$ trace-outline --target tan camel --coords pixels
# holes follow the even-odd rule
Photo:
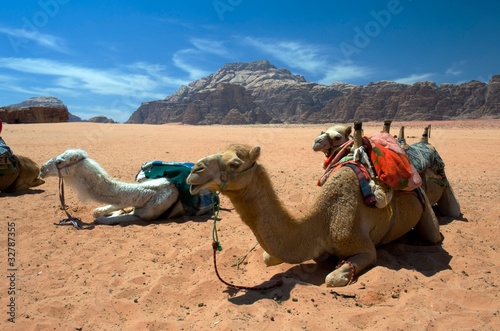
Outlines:
[[[303,216],[293,216],[283,205],[276,194],[267,171],[257,161],[260,155],[260,147],[236,144],[228,146],[223,152],[202,158],[195,164],[186,182],[191,185],[192,195],[204,188],[220,192],[229,198],[244,223],[250,227],[264,251],[264,261],[267,266],[277,265],[284,262],[296,264],[328,254],[344,260],[338,268],[327,275],[325,281],[327,286],[336,287],[348,285],[358,275],[376,262],[376,246],[390,242],[402,236],[413,228],[422,239],[434,245],[442,240],[437,220],[424,193],[425,209],[417,196],[410,193],[396,194],[390,207],[382,209],[366,207],[359,189],[359,184],[355,172],[345,166],[333,174],[324,185],[321,193],[310,210]]]
[[[400,129],[398,139],[400,146],[405,150],[413,164],[418,170],[423,182],[422,187],[426,192],[431,205],[436,205],[442,215],[456,218],[461,216],[461,210],[460,205],[451,185],[448,180],[444,168],[444,163],[441,158],[435,147],[428,143],[428,139],[430,136],[430,125],[425,128],[420,141],[409,146],[406,142],[403,125]],[[430,165],[425,168],[425,164]]]
[[[46,182],[39,177],[39,167],[34,161],[29,158],[24,156],[17,155],[11,157],[11,162],[13,163],[14,167],[13,173],[10,174],[0,175],[0,192],[15,193],[23,191],[29,188],[40,186]]]

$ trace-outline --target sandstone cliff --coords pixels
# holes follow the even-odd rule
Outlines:
[[[267,123],[317,123],[350,122],[356,119],[366,121],[379,121],[387,118],[395,120],[437,120],[488,117],[500,117],[500,75],[494,76],[488,84],[476,81],[456,85],[452,84],[443,84],[439,86],[432,82],[421,82],[410,85],[386,81],[371,83],[365,86],[340,83],[335,83],[329,86],[308,82],[302,76],[294,75],[289,70],[277,68],[264,59],[260,62],[227,64],[215,73],[182,87],[175,93],[163,100],[145,102],[132,114],[127,123],[139,123],[158,124],[176,122],[191,124],[244,124]]]
[[[69,117],[68,108],[58,98],[52,97],[34,97],[17,104],[9,105],[10,106],[0,107],[0,119],[7,123],[46,123],[67,122]]]

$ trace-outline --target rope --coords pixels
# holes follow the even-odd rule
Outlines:
[[[282,279],[277,279],[276,283],[268,286],[255,286],[251,287],[238,285],[233,284],[226,281],[220,276],[217,266],[217,261],[216,259],[217,251],[222,251],[222,247],[219,242],[217,229],[216,224],[219,219],[219,214],[220,208],[219,204],[212,203],[212,208],[214,219],[212,233],[213,242],[212,242],[214,266],[215,272],[219,280],[224,284],[229,287],[246,290],[262,291],[270,289],[281,286],[283,283]],[[218,199],[220,193],[225,187],[226,183],[223,181],[220,191],[211,196],[213,200],[216,195]]]
[[[64,192],[64,183],[63,178],[61,175],[60,170],[58,167],[59,185],[59,195],[61,206],[61,207],[65,212],[68,218],[60,220],[59,223],[54,223],[54,225],[71,225],[78,230],[87,229],[92,229],[95,227],[92,225],[84,225],[82,221],[81,223],[81,218],[71,216],[69,212],[67,211],[67,207],[65,203]]]

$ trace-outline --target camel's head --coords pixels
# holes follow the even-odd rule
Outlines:
[[[87,153],[83,150],[79,149],[69,149],[56,157],[51,159],[44,163],[40,169],[40,177],[43,178],[51,176],[66,176],[70,175],[71,166],[79,162],[87,157]]]
[[[256,166],[256,161],[260,155],[260,147],[256,146],[252,147],[247,145],[234,144],[227,147],[223,152],[205,157],[197,161],[186,181],[190,186],[190,192],[194,195],[202,189],[207,187],[210,191],[237,190],[243,188],[251,181],[253,172]]]
[[[334,151],[351,138],[350,135],[352,130],[351,126],[344,125],[338,124],[340,125],[335,125],[329,128],[325,131],[322,131],[320,135],[314,140],[312,147],[314,151],[322,151],[328,158]]]

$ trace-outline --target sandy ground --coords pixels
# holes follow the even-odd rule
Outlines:
[[[24,193],[12,196],[0,195],[0,286],[0,330],[338,330],[500,330],[500,241],[499,237],[500,211],[499,189],[500,185],[500,120],[461,122],[433,122],[431,140],[447,164],[446,171],[462,206],[463,219],[440,218],[443,243],[437,246],[413,246],[404,241],[389,244],[378,249],[378,260],[375,266],[357,278],[355,283],[343,288],[326,288],[323,280],[333,267],[318,266],[312,260],[299,265],[286,264],[266,268],[261,258],[262,252],[253,235],[233,210],[222,210],[218,224],[219,236],[223,249],[217,256],[220,274],[228,281],[247,286],[267,284],[274,275],[283,274],[284,286],[266,291],[233,290],[221,283],[215,275],[211,247],[213,222],[210,215],[159,220],[149,225],[102,226],[80,231],[70,227],[53,225],[66,216],[59,208],[57,178],[49,178],[44,185]],[[3,137],[16,154],[29,156],[40,164],[70,148],[84,148],[112,177],[131,182],[143,162],[157,159],[167,161],[193,161],[221,150],[232,142],[259,144],[262,148],[260,163],[266,167],[284,204],[296,214],[306,210],[320,190],[315,184],[322,171],[323,156],[310,148],[313,140],[326,125],[291,126],[231,126],[139,125],[80,123],[14,125],[4,124]],[[82,203],[71,189],[66,189],[66,201],[72,214],[90,223],[92,209],[99,205]],[[426,123],[405,123],[409,144],[418,141]],[[8,260],[8,233],[15,232],[15,260]],[[365,134],[370,135],[381,129],[381,123],[364,123]],[[11,299],[15,302],[15,323],[8,322]],[[249,251],[248,258],[238,267],[232,265]],[[232,209],[231,203],[223,197],[222,208]],[[395,122],[392,129],[395,133],[401,124]]]

